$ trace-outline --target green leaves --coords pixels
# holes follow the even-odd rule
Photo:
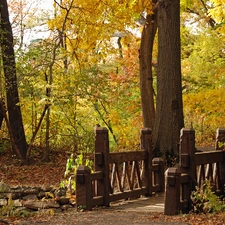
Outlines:
[[[212,187],[209,180],[205,180],[205,181],[202,188],[196,188],[196,191],[193,191],[191,197],[191,199],[193,203],[194,208],[194,212],[199,213],[216,213],[221,212],[225,210],[225,205],[224,201],[219,198],[212,190]]]
[[[68,159],[67,158],[66,169],[64,175],[64,176],[66,180],[63,180],[60,185],[63,188],[65,188],[65,185],[68,189],[68,193],[69,191],[71,195],[72,193],[72,192],[76,190],[76,187],[75,176],[77,168],[82,165],[88,166],[92,171],[93,167],[93,161],[88,159],[84,160],[84,158],[83,154],[79,154],[75,159],[73,154],[72,153]]]

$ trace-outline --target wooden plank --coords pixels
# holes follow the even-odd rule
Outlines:
[[[130,170],[129,170],[128,165],[127,165],[127,169],[126,169],[126,177],[127,177],[127,182],[128,182],[128,185],[130,190],[132,189],[132,184],[131,184],[131,173],[130,173]],[[127,164],[127,163],[126,163]]]
[[[143,160],[141,161],[140,170],[140,178],[143,179],[145,175],[145,161]]]
[[[201,187],[202,183],[203,181],[204,183],[205,177],[205,170],[204,165],[200,165],[198,170],[197,181],[198,187]]]
[[[135,162],[136,171],[138,186],[140,188],[142,188],[142,181],[140,175],[140,168],[137,162]]]
[[[134,187],[134,183],[135,171],[135,162],[134,160],[132,164],[131,175],[130,179],[131,183],[131,189],[132,191]]]
[[[211,164],[207,164],[205,174],[206,179],[208,179],[212,184],[213,180],[213,165]]]
[[[222,150],[215,150],[217,151],[205,152],[199,152],[195,153],[195,164],[196,166],[199,165],[209,164],[217,162],[223,162],[224,160],[224,151]]]
[[[97,159],[95,159],[94,166],[94,170],[97,171],[102,171],[103,173],[103,179],[98,181],[97,184],[97,194],[98,196],[103,195],[104,205],[105,206],[109,206],[109,199],[110,187],[109,182],[110,184],[109,178],[110,174],[109,167],[109,159],[108,161],[109,155],[109,142],[108,131],[106,128],[96,127],[95,130],[95,156],[97,156]],[[102,159],[99,157],[102,153]]]
[[[119,188],[120,192],[124,192],[123,191],[121,183],[121,179],[119,169],[117,163],[116,166],[116,176],[117,184]]]
[[[116,178],[116,164],[114,163],[113,165],[111,177],[110,188],[111,186],[111,193],[115,192],[114,191],[114,187]]]
[[[187,174],[181,174],[180,180],[181,184],[184,184],[189,182],[189,175]]]
[[[159,170],[159,164],[153,164],[152,167],[152,171],[155,172]]]
[[[180,210],[184,210],[188,208],[188,200],[184,199],[186,200],[182,200],[180,203]]]
[[[213,170],[213,183],[217,185],[218,186],[217,184],[219,179],[218,170],[219,165],[216,163],[215,164]]]
[[[134,151],[122,152],[118,152],[110,153],[109,156],[109,163],[120,163],[132,161],[136,161],[145,160],[147,156],[147,155],[146,151],[142,150],[138,151]]]
[[[121,187],[124,191],[125,184],[126,174],[128,173],[126,173],[128,165],[127,166],[127,162],[124,162],[123,165],[122,173],[121,180]]]
[[[91,181],[100,180],[104,179],[103,178],[103,172],[102,171],[99,171],[91,173],[90,177]]]
[[[147,192],[147,188],[140,188],[142,189],[138,189],[126,191],[122,192],[122,193],[120,192],[110,195],[109,200],[110,198],[110,202],[117,201],[119,200],[133,198],[138,197],[142,195],[145,195]]]
[[[161,188],[158,184],[152,186],[152,191],[155,192],[160,192]]]
[[[92,207],[99,206],[103,205],[104,201],[103,200],[103,196],[96,196],[98,197],[93,197],[92,202]]]

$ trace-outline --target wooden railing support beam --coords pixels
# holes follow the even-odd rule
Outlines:
[[[158,165],[159,166],[159,170],[155,171],[154,176],[154,185],[158,185],[160,187],[159,190],[160,192],[164,192],[165,188],[165,183],[164,168],[164,164],[165,164],[163,159],[161,158],[155,158],[152,160],[152,164],[154,165]]]
[[[177,215],[180,211],[180,181],[181,173],[179,169],[175,168],[168,168],[165,173],[166,179],[165,197],[165,201],[164,214],[167,215]]]
[[[91,176],[91,171],[89,167],[85,166],[80,166],[77,168],[76,175],[76,205],[77,209],[82,209],[80,208],[87,210],[92,210],[92,192],[90,174]]]
[[[95,150],[94,167],[95,171],[101,171],[103,174],[103,178],[102,180],[98,180],[97,185],[97,189],[96,194],[99,195],[103,196],[103,205],[108,207],[110,203],[109,198],[110,189],[109,172],[109,143],[108,132],[107,128],[97,127],[95,129]]]
[[[144,128],[142,129],[141,130],[141,135],[140,150],[145,149],[147,157],[145,160],[145,181],[147,189],[146,197],[147,196],[151,196],[152,194],[152,132],[150,128]]]

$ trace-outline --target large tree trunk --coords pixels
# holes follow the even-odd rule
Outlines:
[[[180,129],[184,126],[183,117],[182,91],[181,80],[180,36],[180,0],[160,0],[158,8],[158,60],[157,83],[157,94],[156,117],[153,135],[154,149],[156,153],[161,153],[164,159],[167,159],[167,164],[170,165],[174,163],[177,158],[179,147]]]
[[[20,152],[23,159],[25,159],[27,150],[27,146],[23,124],[22,120],[22,116],[19,104],[19,99],[17,82],[16,71],[15,58],[13,44],[13,37],[11,25],[9,19],[8,6],[6,0],[0,0],[0,15],[1,37],[0,41],[2,54],[3,63],[5,79],[6,92],[7,104],[7,109],[9,117],[10,126],[11,132],[13,136],[13,140],[15,141],[14,146],[16,145]]]
[[[140,86],[141,96],[142,108],[142,112],[144,127],[147,127],[153,129],[155,118],[155,114],[154,91],[153,85],[152,62],[152,55],[155,35],[157,30],[157,8],[155,8],[154,12],[155,13],[151,15],[147,15],[146,22],[142,32],[141,41],[140,51],[139,53],[140,75]],[[154,0],[153,3],[157,2]]]

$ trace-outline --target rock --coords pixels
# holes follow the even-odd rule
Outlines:
[[[13,191],[18,191],[18,189],[21,193],[22,187],[18,185],[14,186],[12,186],[11,189]]]
[[[26,200],[37,200],[37,198],[38,200],[37,195],[33,194],[30,194],[25,196],[21,199]]]
[[[45,201],[39,200],[28,200],[23,203],[23,206],[29,209],[37,210],[42,209],[54,208],[58,208],[61,206],[53,200],[43,200]]]
[[[66,204],[65,205],[61,205],[60,207],[62,211],[65,211],[74,207],[70,206],[72,205]]]
[[[22,187],[20,186],[15,186],[11,187],[11,192],[14,193],[22,193],[24,191]]]
[[[55,198],[55,195],[51,192],[45,192],[45,199],[51,199]]]
[[[0,206],[6,206],[7,204],[7,200],[5,199],[0,199]]]
[[[22,200],[18,199],[14,200],[12,200],[12,203],[14,207],[22,207],[23,205],[22,204]]]
[[[59,197],[64,196],[66,196],[66,189],[60,189],[55,191],[55,196]]]
[[[75,198],[71,198],[69,204],[73,206],[74,208],[76,205],[76,199]]]
[[[47,201],[48,208],[58,208],[61,206],[54,200],[47,200],[46,203]]]
[[[43,191],[40,191],[38,195],[38,198],[41,199],[45,197],[46,195],[47,194]]]
[[[10,193],[0,193],[0,199],[4,199],[7,198]]]
[[[22,198],[23,194],[23,190],[21,186],[13,186],[12,188],[11,186],[12,199],[15,199]]]
[[[57,201],[60,205],[64,205],[69,204],[70,200],[69,198],[63,197],[59,197],[57,200]]]
[[[42,201],[28,200],[29,201],[25,201],[23,204],[23,206],[29,209],[37,210],[42,209],[46,209],[48,206],[46,202]]]
[[[11,190],[10,186],[2,182],[0,182],[0,193],[8,192],[12,191]]]
[[[0,220],[0,224],[3,225],[9,225],[9,223],[5,220]]]
[[[43,185],[41,188],[42,191],[44,192],[48,192],[52,191],[53,188],[51,186]]]
[[[10,200],[10,207],[12,205],[14,209],[12,210],[20,209],[24,209],[21,211],[21,215],[24,213],[34,212],[34,210],[38,210],[42,209],[44,210],[51,209],[54,211],[62,211],[70,209],[68,208],[73,208],[76,204],[76,197],[74,196],[66,197],[67,192],[66,188],[55,189],[54,187],[48,186],[39,187],[19,186],[14,186],[10,187],[2,182],[0,182],[0,207],[9,205],[9,198]],[[26,212],[23,210],[26,209]],[[20,214],[20,211],[17,212]]]
[[[24,189],[23,193],[26,194],[33,194],[38,195],[39,191],[40,193],[40,188],[38,187],[32,187],[34,188],[30,187],[24,187]]]

